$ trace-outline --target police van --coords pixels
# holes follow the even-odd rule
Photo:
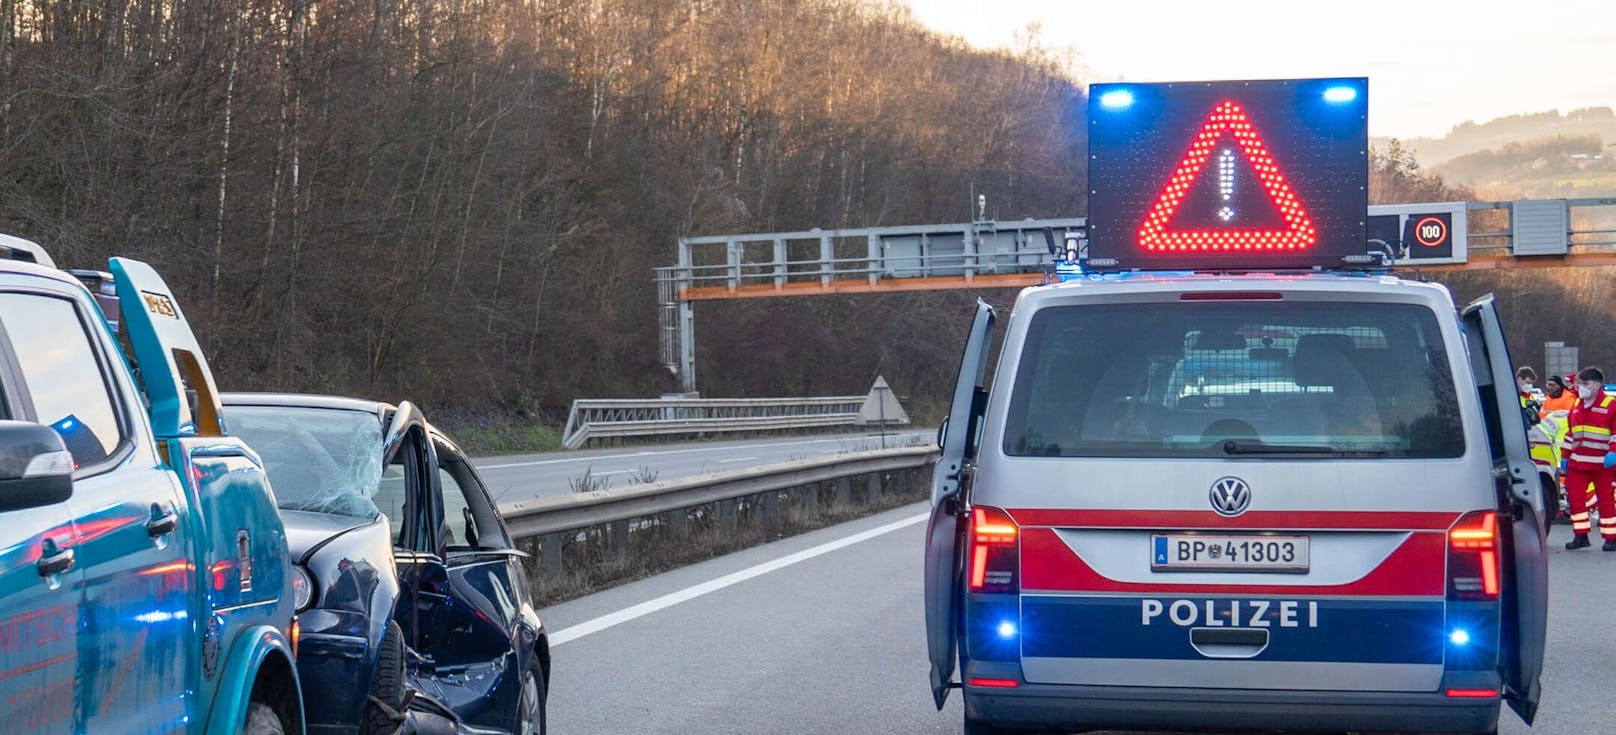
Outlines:
[[[1544,649],[1547,588],[1543,496],[1528,448],[1504,335],[1490,297],[1458,309],[1445,287],[1391,277],[1362,236],[1363,199],[1331,192],[1354,187],[1352,165],[1318,159],[1330,145],[1361,155],[1361,116],[1330,128],[1329,113],[1352,119],[1366,91],[1362,79],[1190,85],[1093,85],[1090,117],[1124,116],[1119,134],[1091,128],[1090,210],[1084,270],[1062,283],[1028,289],[1014,302],[996,365],[989,365],[996,314],[981,302],[969,333],[935,475],[926,553],[925,599],[933,694],[940,710],[951,688],[962,689],[967,734],[1019,729],[1195,728],[1495,733],[1503,701],[1530,724],[1537,704]],[[1104,148],[1121,137],[1128,157],[1111,170]],[[1154,176],[1146,149],[1171,148]],[[1223,198],[1228,179],[1257,191]],[[1329,109],[1344,88],[1354,95],[1345,111]]]

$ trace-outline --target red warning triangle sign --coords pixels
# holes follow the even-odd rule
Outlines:
[[[1264,250],[1271,251],[1297,251],[1309,248],[1317,243],[1317,230],[1302,204],[1296,197],[1244,110],[1234,101],[1224,101],[1214,109],[1142,222],[1138,234],[1139,246],[1148,251],[1214,252]],[[1256,173],[1259,182],[1284,223],[1279,229],[1217,228],[1169,229],[1169,224],[1218,142],[1227,136],[1231,137]]]

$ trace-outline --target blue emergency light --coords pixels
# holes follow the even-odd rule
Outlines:
[[[1354,86],[1333,86],[1324,90],[1323,97],[1325,101],[1334,104],[1342,104],[1349,103],[1357,99],[1358,95],[1358,90]]]
[[[49,425],[63,440],[64,445],[75,458],[75,466],[79,457],[98,457],[107,453],[95,431],[72,413],[61,419]]]
[[[1127,89],[1117,89],[1105,92],[1099,96],[1099,100],[1102,107],[1110,109],[1121,109],[1126,108],[1132,105],[1134,101],[1134,97],[1131,91]]]

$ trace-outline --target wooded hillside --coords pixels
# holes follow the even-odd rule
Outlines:
[[[560,411],[575,396],[653,395],[676,385],[658,361],[652,266],[671,264],[678,235],[962,220],[974,185],[998,217],[1071,215],[1079,210],[1082,93],[1058,58],[1034,44],[1015,52],[983,52],[924,30],[902,7],[851,0],[52,0],[0,0],[0,230],[39,240],[65,265],[94,266],[113,253],[147,258],[161,268],[203,330],[220,383],[230,389],[310,390],[416,400],[443,407]],[[952,375],[954,340],[929,338],[939,325],[952,329],[964,294],[815,300],[702,309],[702,347],[709,394],[863,391],[884,370],[906,395]]]
[[[671,264],[679,235],[964,221],[972,215],[970,192],[987,194],[993,218],[1074,216],[1083,213],[1083,88],[1063,58],[1032,41],[1015,51],[985,52],[925,30],[900,5],[848,0],[0,0],[0,230],[43,242],[64,265],[96,267],[114,253],[154,260],[185,301],[225,389],[304,390],[421,401],[436,415],[560,418],[573,397],[650,396],[677,387],[659,361],[652,267]],[[974,293],[946,292],[702,304],[697,307],[700,387],[711,396],[862,393],[878,373],[918,404],[945,402]],[[1609,321],[1608,302],[1608,276],[1566,281],[1539,273],[1454,277],[1460,295],[1499,285],[1532,296],[1511,306],[1524,344],[1581,335],[1546,331]],[[1420,170],[1404,149],[1377,153],[1371,201],[1438,201],[1467,195]],[[1587,344],[1583,355],[1603,360],[1605,347]],[[1008,307],[1013,292],[983,294]]]

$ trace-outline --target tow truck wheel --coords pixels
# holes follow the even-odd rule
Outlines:
[[[280,717],[273,708],[261,702],[251,702],[249,707],[245,725],[242,731],[242,735],[285,735],[286,730]]]

